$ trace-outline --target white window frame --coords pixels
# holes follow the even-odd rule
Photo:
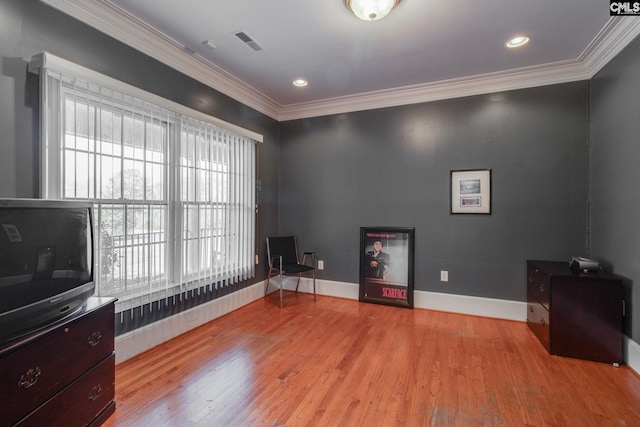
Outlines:
[[[168,206],[166,222],[169,242],[167,246],[167,279],[170,283],[169,287],[140,298],[127,298],[119,295],[118,312],[149,302],[171,297],[207,282],[207,286],[216,286],[211,282],[232,280],[233,271],[225,271],[220,275],[208,275],[205,280],[195,280],[182,274],[182,215],[184,211],[175,206],[180,203],[178,183],[180,178],[179,151],[176,144],[169,144],[166,155],[170,158],[166,169],[177,176],[169,175],[165,179]],[[257,142],[263,142],[262,135],[197,111],[101,74],[46,52],[33,57],[28,70],[41,75],[41,87],[46,87],[47,70],[78,77],[84,80],[119,92],[175,113],[176,121],[167,125],[173,136],[179,138],[181,116],[221,128]],[[60,105],[62,99],[57,99],[56,91],[48,91],[42,90],[41,95],[41,198],[61,199],[62,156],[61,151],[62,125],[59,115],[49,113],[47,106]],[[255,193],[255,153],[253,155],[254,168],[248,176],[253,199],[251,233],[251,241],[243,242],[245,255],[250,255],[248,263],[250,270],[242,279],[253,277],[255,268],[254,258],[255,252]],[[96,267],[93,280],[99,281],[100,273]],[[109,204],[110,200],[101,200],[105,204]],[[100,245],[96,240],[95,247]],[[99,260],[99,256],[93,258]]]

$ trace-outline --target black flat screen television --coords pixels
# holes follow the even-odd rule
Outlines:
[[[0,199],[0,344],[42,328],[71,314],[81,307],[94,292],[93,269],[94,249],[92,219],[92,205],[87,202],[42,200],[38,199]]]

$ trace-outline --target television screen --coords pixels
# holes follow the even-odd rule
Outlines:
[[[49,201],[45,200],[0,200],[0,343],[68,315],[83,304],[94,292],[93,275],[93,241],[91,204],[82,202]]]

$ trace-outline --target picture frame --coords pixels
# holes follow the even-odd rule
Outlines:
[[[491,214],[492,200],[491,181],[492,169],[475,169],[473,170],[452,170],[450,173],[450,214]]]
[[[360,227],[360,284],[359,301],[386,305],[390,305],[408,308],[414,308],[414,251],[415,227]]]

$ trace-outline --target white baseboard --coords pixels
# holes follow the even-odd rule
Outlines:
[[[116,363],[119,363],[130,358],[179,335],[250,303],[264,296],[264,282],[259,283],[193,308],[117,337],[115,341]]]
[[[623,356],[625,361],[629,367],[639,374],[640,374],[640,344],[636,343],[630,337],[624,336],[624,347]]]
[[[265,282],[260,282],[249,287],[155,323],[120,336],[116,337],[116,363],[119,363],[170,339],[263,297]],[[515,301],[423,291],[414,291],[414,307],[419,308],[526,322],[526,302]],[[316,279],[316,294],[359,300],[359,284]],[[629,338],[625,336],[624,347],[624,360],[635,371],[640,373],[640,345]],[[313,289],[311,279],[303,278],[300,283],[299,291],[311,293]],[[295,289],[296,279],[288,277],[283,280],[283,288],[287,290]],[[268,291],[272,292],[278,289],[280,279],[274,278],[270,284]]]
[[[462,295],[423,291],[414,291],[414,307],[419,308],[463,314],[519,321],[526,321],[527,306],[526,302]]]
[[[414,294],[414,307],[419,308],[496,318],[520,321],[526,321],[526,314],[527,306],[526,302],[513,301],[443,293],[423,291],[416,290]],[[320,294],[351,299],[359,299],[359,285],[354,283],[336,282],[316,279],[316,292]],[[312,279],[303,278],[300,284],[299,291],[312,292]],[[283,283],[283,288],[290,290],[295,289],[295,279],[287,278]],[[276,288],[270,284],[270,290]]]

